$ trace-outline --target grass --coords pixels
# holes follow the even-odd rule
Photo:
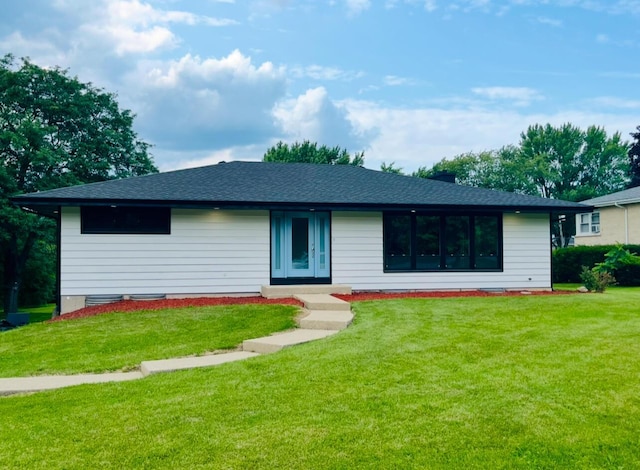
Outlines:
[[[41,306],[35,307],[22,307],[18,310],[21,312],[30,313],[30,323],[35,323],[45,321],[51,319],[53,311],[56,305],[53,303]]]
[[[358,468],[623,469],[640,467],[640,316],[637,310],[639,289],[615,289],[602,294],[445,299],[409,299],[355,303],[356,321],[350,328],[330,338],[268,355],[215,368],[164,374],[133,382],[84,386],[0,399],[1,437],[0,468],[88,468]]]
[[[201,354],[210,351],[234,348],[245,339],[262,336],[295,326],[293,318],[298,309],[290,306],[238,305],[239,306],[184,308],[180,309],[106,314],[77,320],[32,324],[0,334],[0,377],[111,371],[130,369],[139,365],[141,361]]]

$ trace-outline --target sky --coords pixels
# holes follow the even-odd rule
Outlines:
[[[351,153],[364,151],[366,167],[376,169],[384,162],[411,172],[463,153],[495,149],[519,142],[520,135],[529,125],[570,123],[585,129],[591,125],[604,127],[610,135],[618,131],[627,141],[640,121],[640,0],[331,0],[325,1],[289,0],[3,0],[0,22],[0,53],[29,58],[39,66],[65,68],[72,76],[116,94],[120,106],[135,113],[134,127],[141,139],[153,145],[151,153],[161,171],[239,160],[261,160],[266,150],[277,142],[311,141],[347,149]]]

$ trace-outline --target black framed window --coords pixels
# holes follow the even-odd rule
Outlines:
[[[383,218],[384,230],[384,271],[431,271],[446,270],[469,271],[477,270],[494,271],[502,271],[502,214],[462,214],[450,215],[411,212],[413,213],[386,213]]]
[[[170,226],[171,212],[170,208],[161,207],[101,206],[86,206],[81,208],[81,233],[86,234],[170,234]]]

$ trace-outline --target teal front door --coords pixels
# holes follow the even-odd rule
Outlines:
[[[323,212],[289,212],[280,211],[271,213],[271,238],[272,278],[280,280],[325,279],[330,278],[330,242],[329,213]]]

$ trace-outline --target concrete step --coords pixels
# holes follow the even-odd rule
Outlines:
[[[141,364],[141,371],[144,376],[165,372],[170,372],[178,370],[214,366],[226,363],[245,359],[257,356],[258,354],[250,352],[240,351],[209,355],[150,361],[143,361]]]
[[[304,304],[305,308],[311,311],[321,310],[338,311],[350,311],[350,304],[347,302],[327,294],[299,294],[294,296],[298,300]]]
[[[291,346],[308,342],[315,340],[324,338],[337,333],[337,330],[324,330],[298,329],[290,332],[282,333],[260,338],[245,340],[243,343],[243,350],[245,351],[264,354],[276,352],[284,348]]]
[[[354,316],[352,312],[343,310],[337,311],[326,310],[316,311],[305,310],[305,315],[298,319],[299,328],[323,330],[342,330],[348,327],[353,320]]]
[[[18,393],[24,393],[55,389],[75,385],[125,381],[138,379],[142,378],[142,374],[137,371],[133,372],[96,374],[81,374],[65,376],[40,376],[9,378],[0,378],[0,395],[8,395]]]
[[[270,299],[283,298],[288,298],[293,297],[298,294],[352,294],[352,288],[347,285],[295,285],[273,286],[261,286],[261,295],[266,298]]]

